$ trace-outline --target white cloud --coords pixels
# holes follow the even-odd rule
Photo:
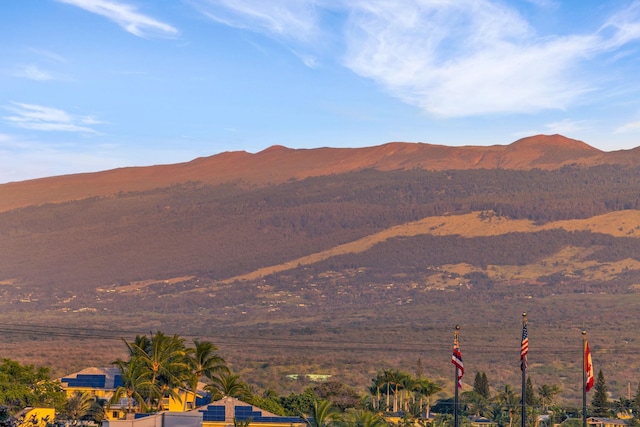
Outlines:
[[[587,129],[587,122],[579,120],[578,121],[574,120],[566,119],[560,121],[549,123],[545,125],[546,131],[542,133],[551,134],[564,134],[562,135],[570,134]]]
[[[289,39],[309,39],[319,32],[315,2],[311,0],[274,0],[266,1],[244,0],[200,0],[196,5],[206,16],[215,21],[233,27],[280,36]]]
[[[414,0],[411,5],[376,1],[363,2],[357,10],[352,11],[347,40],[349,49],[345,62],[354,72],[377,81],[392,95],[433,115],[449,117],[509,112],[534,112],[547,109],[564,109],[575,99],[591,90],[588,84],[575,79],[570,73],[575,64],[590,53],[597,41],[595,36],[574,36],[550,38],[537,38],[533,29],[515,11],[486,0],[473,2],[455,1],[426,1]]]
[[[636,121],[634,122],[630,122],[623,125],[617,128],[613,131],[617,134],[628,133],[636,132],[640,132],[640,121]]]
[[[24,67],[15,73],[16,77],[26,78],[31,80],[42,81],[52,80],[53,76],[45,71],[41,70],[37,66],[29,65]]]
[[[172,26],[138,12],[135,7],[127,4],[111,0],[57,0],[57,1],[79,7],[88,11],[105,17],[113,21],[130,33],[140,37],[145,37],[149,35],[174,36],[178,35],[178,30]]]
[[[61,63],[65,63],[67,62],[65,58],[61,55],[57,54],[57,53],[45,50],[34,48],[30,48],[29,50],[33,53],[54,62]]]
[[[629,42],[640,38],[640,1],[636,0],[626,8],[613,15],[600,29],[603,39],[604,47],[609,49],[619,47]],[[612,33],[611,37],[606,35]]]
[[[86,116],[72,115],[62,110],[54,108],[31,104],[14,102],[4,108],[15,114],[3,117],[4,120],[16,126],[26,129],[46,131],[56,131],[75,132],[89,134],[97,134],[98,132],[92,128],[87,126],[102,123],[91,116]]]
[[[207,16],[226,25],[263,33],[313,50],[320,34],[329,35],[321,30],[324,12],[330,11],[334,19],[346,18],[344,28],[337,27],[346,48],[342,63],[356,74],[374,80],[391,95],[432,115],[446,117],[457,117],[503,113],[533,113],[546,110],[564,110],[585,99],[585,95],[598,90],[600,82],[590,80],[589,72],[579,69],[588,61],[601,54],[612,53],[626,43],[640,38],[640,0],[608,19],[598,32],[591,34],[572,34],[560,36],[540,36],[518,11],[503,2],[491,0],[333,0],[277,0],[262,2],[247,0],[198,0],[198,5]],[[551,0],[528,0],[533,4],[554,11],[559,2]],[[314,68],[316,59],[313,54],[300,55],[308,66]],[[298,45],[293,52],[305,51]]]

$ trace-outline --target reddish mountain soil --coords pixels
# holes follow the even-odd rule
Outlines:
[[[433,170],[494,168],[515,169],[555,169],[567,165],[592,166],[602,164],[640,165],[640,148],[607,153],[590,146],[583,142],[558,135],[538,135],[521,139],[509,145],[452,147],[420,143],[393,142],[379,146],[360,148],[337,148],[291,149],[281,146],[274,146],[255,154],[244,152],[226,152],[180,164],[124,168],[92,173],[68,175],[38,179],[0,185],[0,212],[26,206],[62,202],[96,196],[106,196],[120,192],[143,191],[192,181],[214,184],[240,180],[248,185],[266,185],[279,183],[291,179],[303,179],[307,177],[343,173],[368,168],[383,170],[408,169],[424,169]]]

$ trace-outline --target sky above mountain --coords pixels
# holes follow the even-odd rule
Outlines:
[[[634,148],[640,144],[640,1],[468,0],[46,0],[34,1],[1,1],[0,7],[0,182],[132,166],[182,162],[226,151],[256,152],[276,144],[294,148],[373,146],[393,141],[422,142],[454,146],[508,144],[524,136],[560,133],[606,151]]]

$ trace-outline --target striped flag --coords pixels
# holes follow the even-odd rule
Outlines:
[[[521,370],[523,371],[527,369],[527,357],[529,345],[527,326],[526,321],[523,325],[522,336],[520,356],[521,364]]]
[[[452,363],[456,366],[457,370],[457,377],[458,383],[457,385],[460,390],[462,387],[462,379],[464,372],[463,362],[458,340],[456,337],[454,340],[454,342],[452,359]]]
[[[584,356],[585,360],[585,365],[584,363],[585,368],[586,378],[585,389],[588,393],[594,385],[594,377],[592,361],[591,353],[588,343],[589,342],[585,342],[585,352]]]

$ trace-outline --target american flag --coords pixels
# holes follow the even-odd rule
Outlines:
[[[454,340],[454,342],[452,359],[452,363],[456,366],[457,370],[457,377],[458,383],[457,385],[460,390],[462,387],[462,379],[464,372],[463,362],[458,340],[456,337]]]
[[[521,346],[520,356],[521,364],[521,370],[525,370],[527,367],[527,357],[529,345],[527,326],[526,323],[523,323],[522,337]]]

